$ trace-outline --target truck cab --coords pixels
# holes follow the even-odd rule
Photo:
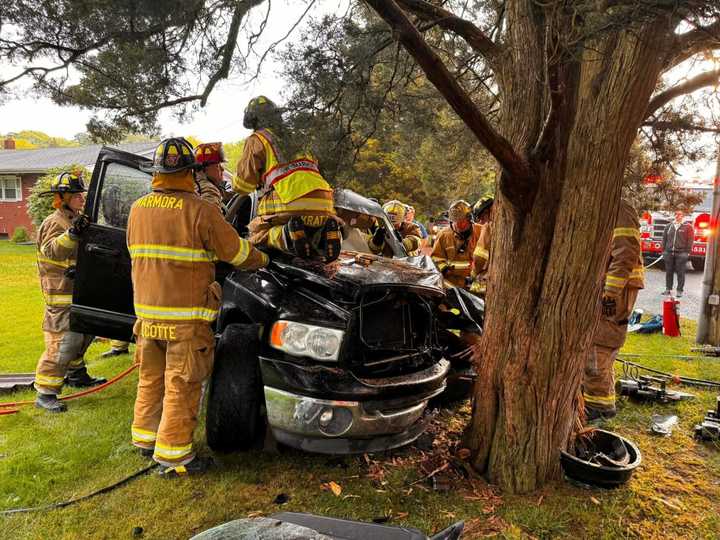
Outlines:
[[[216,264],[216,278],[223,286],[222,306],[214,327],[216,336],[215,365],[209,384],[206,418],[207,441],[213,450],[232,451],[249,448],[262,438],[266,425],[279,442],[307,451],[336,454],[382,451],[409,443],[425,431],[429,402],[445,392],[450,380],[456,395],[467,395],[475,373],[463,353],[468,351],[458,334],[481,334],[484,303],[462,290],[443,291],[442,277],[427,256],[408,257],[380,205],[348,190],[335,190],[335,206],[344,223],[344,238],[354,237],[353,251],[345,250],[334,264],[319,268],[274,251],[269,266],[254,272],[239,271],[223,263]],[[106,147],[101,150],[89,186],[85,211],[92,222],[79,244],[71,317],[72,330],[115,339],[131,340],[135,320],[130,273],[131,263],[124,234],[132,202],[150,191],[151,176],[139,168],[148,159]],[[235,198],[227,205],[226,219],[244,236],[258,202],[253,195]],[[369,226],[384,225],[393,258],[381,257],[357,249]]]

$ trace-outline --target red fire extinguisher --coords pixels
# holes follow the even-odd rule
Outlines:
[[[673,297],[663,300],[663,334],[672,337],[680,336],[680,321],[678,307],[680,302]]]

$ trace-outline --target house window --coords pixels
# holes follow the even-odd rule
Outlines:
[[[0,201],[22,201],[22,189],[20,177],[12,176],[0,176]]]

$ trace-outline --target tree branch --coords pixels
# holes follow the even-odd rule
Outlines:
[[[390,26],[396,35],[398,40],[418,63],[429,79],[483,145],[513,179],[521,184],[521,192],[526,188],[528,192],[532,191],[529,163],[520,156],[506,139],[496,132],[472,101],[466,92],[452,76],[441,60],[434,52],[394,0],[365,0]]]
[[[663,107],[671,101],[676,98],[683,95],[692,93],[702,88],[715,85],[720,82],[720,69],[703,73],[654,96],[650,101],[646,113],[645,118],[651,116],[654,112]]]
[[[435,21],[437,25],[460,36],[476,51],[486,58],[491,65],[497,62],[501,49],[495,42],[485,35],[483,31],[470,21],[459,17],[447,10],[423,0],[397,0],[397,4],[410,11],[421,19]]]
[[[711,133],[720,133],[720,127],[696,124],[686,120],[670,121],[672,120],[648,120],[641,125],[650,127],[654,130],[663,131],[685,131]]]
[[[697,27],[693,30],[680,35],[676,37],[672,46],[665,64],[665,70],[669,69],[708,49],[716,49],[720,48],[720,19],[714,23],[705,27]]]
[[[246,14],[254,7],[262,3],[265,0],[245,0],[238,5],[235,9],[228,33],[228,37],[224,46],[222,62],[220,69],[211,76],[204,90],[200,99],[201,106],[205,106],[209,97],[217,82],[228,77],[231,63],[235,49],[241,21]]]

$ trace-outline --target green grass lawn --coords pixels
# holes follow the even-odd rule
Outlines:
[[[715,393],[686,389],[697,394],[697,401],[665,406],[621,403],[619,416],[608,425],[638,443],[643,453],[643,464],[627,487],[612,491],[584,490],[560,481],[528,496],[503,496],[481,481],[450,474],[451,490],[434,492],[426,482],[413,483],[443,460],[443,450],[455,444],[469,413],[467,405],[443,412],[433,426],[434,453],[411,448],[381,456],[334,459],[285,450],[278,454],[257,451],[220,457],[222,467],[202,478],[166,481],[150,473],[114,491],[65,509],[0,518],[0,538],[19,539],[131,538],[133,527],[143,527],[143,538],[185,538],[208,527],[233,519],[282,511],[303,511],[362,520],[388,516],[393,524],[414,526],[431,533],[461,518],[468,521],[468,539],[495,535],[501,538],[720,538],[720,448],[697,443],[691,438],[692,427],[713,404]],[[135,453],[128,442],[136,378],[134,374],[105,391],[69,404],[69,413],[50,416],[30,407],[13,416],[0,416],[0,510],[65,500],[98,489],[144,467],[148,462]],[[32,372],[42,349],[42,299],[39,291],[33,248],[0,242],[0,312],[5,323],[0,326],[0,372]],[[660,335],[630,336],[624,352],[643,354],[637,361],[657,368],[696,377],[720,380],[720,359],[677,360],[655,356],[659,354],[689,354],[695,323],[684,322],[684,338],[672,339]],[[86,356],[91,373],[111,376],[126,368],[132,360],[127,356],[102,361],[98,356],[108,345],[95,343]],[[647,432],[652,412],[675,412],[681,421],[671,438],[655,438]],[[33,398],[31,391],[0,396],[1,401]],[[343,489],[338,497],[322,485],[333,480]],[[272,502],[282,492],[290,501],[280,506]],[[201,451],[205,446],[202,428],[196,436]]]

